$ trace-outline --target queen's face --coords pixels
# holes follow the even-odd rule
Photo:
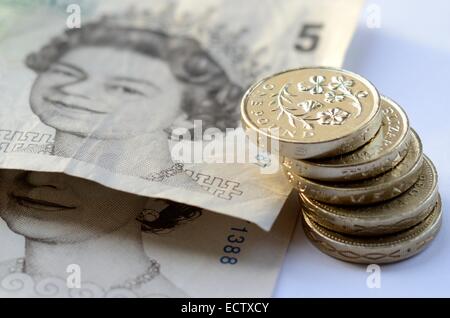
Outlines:
[[[16,170],[14,170],[0,169],[0,216],[2,213],[6,208],[8,200],[7,192],[10,187],[11,187],[13,179],[20,173]]]
[[[147,133],[160,132],[169,127],[179,114],[182,95],[182,88],[165,61],[130,50],[111,47],[101,47],[87,46],[71,50],[50,66],[48,70],[40,74],[33,85],[30,99],[32,111],[46,124],[58,130],[85,137],[101,139],[115,139],[126,138]]]
[[[114,190],[90,181],[58,173],[30,172],[16,172],[7,193],[8,201],[7,207],[0,211],[0,215],[13,231],[28,238],[55,243],[65,242],[70,243],[79,242],[117,230],[132,221],[143,209],[147,199],[139,196]]]

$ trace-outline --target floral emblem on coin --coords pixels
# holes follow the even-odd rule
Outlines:
[[[343,102],[346,99],[350,99],[352,106],[356,109],[355,118],[361,114],[362,108],[360,99],[368,96],[368,91],[359,91],[355,93],[353,92],[352,88],[354,85],[354,81],[343,76],[332,76],[330,82],[327,86],[328,91],[324,91],[323,86],[326,85],[324,76],[312,76],[308,80],[315,85],[311,86],[306,86],[302,83],[298,83],[298,87],[299,91],[308,92],[312,94],[324,94],[324,102],[329,103]],[[320,84],[322,89],[318,93],[316,86]],[[319,83],[318,78],[320,77],[320,81]]]
[[[323,112],[321,112],[317,114],[319,118],[318,123],[324,125],[341,125],[350,114],[347,112],[339,108],[333,108]]]
[[[271,110],[277,112],[277,121],[286,116],[289,125],[295,128],[300,125],[307,130],[314,130],[314,123],[321,125],[341,125],[351,116],[358,117],[361,113],[362,107],[360,99],[368,96],[368,91],[363,91],[353,92],[354,81],[343,76],[332,76],[328,84],[326,77],[318,75],[312,75],[307,83],[298,82],[296,86],[298,93],[294,93],[292,88],[293,84],[289,83],[282,86],[278,93],[271,95],[275,98],[270,102]],[[326,108],[325,104],[336,104],[344,101],[347,99],[351,100],[351,104],[357,111],[353,114],[338,107]],[[305,92],[314,95],[323,95],[323,99],[319,101],[311,99],[303,99],[296,104],[295,100],[300,94]]]
[[[299,90],[304,91],[308,91],[312,94],[322,94],[324,90],[323,85],[324,87],[325,81],[325,77],[321,76],[311,76],[309,80],[313,85],[309,87],[304,86],[302,83],[299,83]]]

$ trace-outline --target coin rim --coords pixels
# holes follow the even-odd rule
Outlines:
[[[275,151],[282,156],[299,159],[316,158],[320,158],[339,155],[344,153],[353,151],[366,143],[374,137],[381,127],[382,119],[382,115],[381,108],[379,108],[374,118],[352,134],[346,136],[326,143],[297,144],[278,141],[275,138],[269,139],[279,143],[279,148]],[[241,119],[244,131],[248,134],[248,131],[256,132],[258,135],[258,131],[254,130],[250,127]],[[267,145],[267,151],[272,152],[272,144],[270,141]],[[297,153],[299,148],[302,149],[301,154]],[[255,144],[259,146],[259,140]]]
[[[366,248],[387,247],[409,241],[412,239],[417,237],[430,228],[432,224],[439,222],[442,217],[442,202],[440,194],[438,195],[438,199],[434,208],[428,216],[421,222],[419,224],[399,233],[390,234],[385,236],[365,237],[361,237],[342,234],[325,228],[312,220],[307,216],[303,215],[305,219],[312,223],[314,229],[317,229],[318,231],[329,239],[339,244],[343,244]],[[364,242],[365,240],[385,238],[384,242],[378,239],[376,243],[371,241],[369,242]]]
[[[439,232],[442,225],[443,211],[440,195],[435,207],[425,220],[409,229],[398,234],[393,234],[385,236],[385,238],[394,237],[402,235],[400,239],[379,243],[360,243],[365,239],[357,236],[354,241],[348,240],[350,236],[344,235],[325,229],[310,219],[302,212],[302,218],[303,228],[306,236],[313,245],[321,252],[333,258],[348,262],[361,264],[378,263],[392,263],[408,259],[420,253],[427,248],[429,244],[424,244],[407,254],[405,254],[405,246],[401,246],[406,243],[410,243],[419,239],[425,237],[424,242],[429,242],[433,240]],[[366,250],[367,254],[374,253],[384,253],[379,251],[381,249],[400,249],[400,254],[398,258],[388,257],[381,259],[369,259],[368,257],[356,259],[347,257],[332,250],[327,250],[317,242],[315,238],[310,236],[314,234],[322,238],[327,245],[331,246],[333,250],[338,250],[337,247],[344,246],[350,250],[347,252]],[[327,234],[332,232],[329,237]],[[383,238],[383,236],[378,237]]]
[[[379,184],[375,186],[356,187],[348,188],[343,187],[347,183],[342,183],[342,187],[339,187],[328,185],[324,185],[314,180],[308,179],[300,176],[283,165],[283,169],[288,178],[289,182],[296,188],[298,189],[298,180],[304,180],[303,184],[310,188],[312,188],[322,192],[327,191],[335,191],[338,197],[342,198],[346,198],[352,195],[358,195],[362,192],[372,192],[381,191],[379,188],[385,189],[387,183]],[[410,170],[400,177],[392,180],[388,183],[392,188],[392,184],[398,183],[398,180],[403,180],[419,172],[422,166],[423,162],[423,149],[421,141],[418,135],[412,130],[413,133],[417,140],[418,144],[418,151],[419,155],[418,158]],[[337,202],[329,202],[321,200],[314,198],[315,200],[332,204],[337,204]],[[380,202],[378,201],[370,201],[373,202]],[[305,192],[300,190],[301,193]],[[360,180],[355,182],[362,181]],[[291,178],[290,173],[292,176]]]
[[[366,236],[380,233],[389,234],[397,231],[376,230],[369,222],[383,217],[383,226],[392,226],[399,221],[395,214],[400,212],[394,212],[388,215],[379,215],[381,216],[372,215],[368,216],[363,210],[361,213],[355,212],[352,216],[341,212],[342,206],[324,203],[313,199],[299,192],[299,196],[303,207],[309,211],[308,216],[321,226],[334,231],[359,236]],[[438,196],[438,176],[436,168],[430,159],[424,155],[424,165],[427,164],[431,171],[429,178],[432,178],[431,183],[432,185],[425,195],[425,199],[418,205],[407,210],[403,211],[402,218],[407,219],[412,219],[416,218],[414,223],[410,222],[405,228],[412,226],[419,223],[427,217],[427,210],[433,209]],[[353,227],[354,224],[360,224],[364,226],[365,230],[355,230]],[[336,216],[337,222],[333,222],[333,216]],[[378,203],[379,206],[384,203]],[[390,199],[395,200],[396,198]]]

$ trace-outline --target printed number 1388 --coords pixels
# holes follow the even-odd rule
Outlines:
[[[245,241],[246,237],[245,236],[249,233],[245,226],[242,228],[231,228],[230,231],[232,234],[228,235],[227,240],[228,244],[224,246],[223,251],[226,255],[221,256],[220,261],[223,264],[235,265],[238,261],[238,255],[240,254],[242,245]]]

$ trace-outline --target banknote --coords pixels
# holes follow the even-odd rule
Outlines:
[[[271,231],[267,232],[247,221],[164,200],[152,199],[112,189],[91,181],[58,173],[12,170],[0,170],[0,297],[222,297],[270,297],[298,215],[298,196],[290,195]]]
[[[276,158],[262,152],[241,161],[235,159],[238,145],[234,140],[244,135],[239,123],[239,104],[244,91],[254,81],[274,72],[305,65],[340,66],[354,29],[362,1],[328,0],[251,0],[115,1],[5,1],[1,1],[0,45],[0,168],[64,173],[98,182],[108,187],[144,196],[175,201],[252,222],[266,230],[271,228],[291,189],[278,167]],[[176,145],[183,145],[183,155],[178,156]]]

